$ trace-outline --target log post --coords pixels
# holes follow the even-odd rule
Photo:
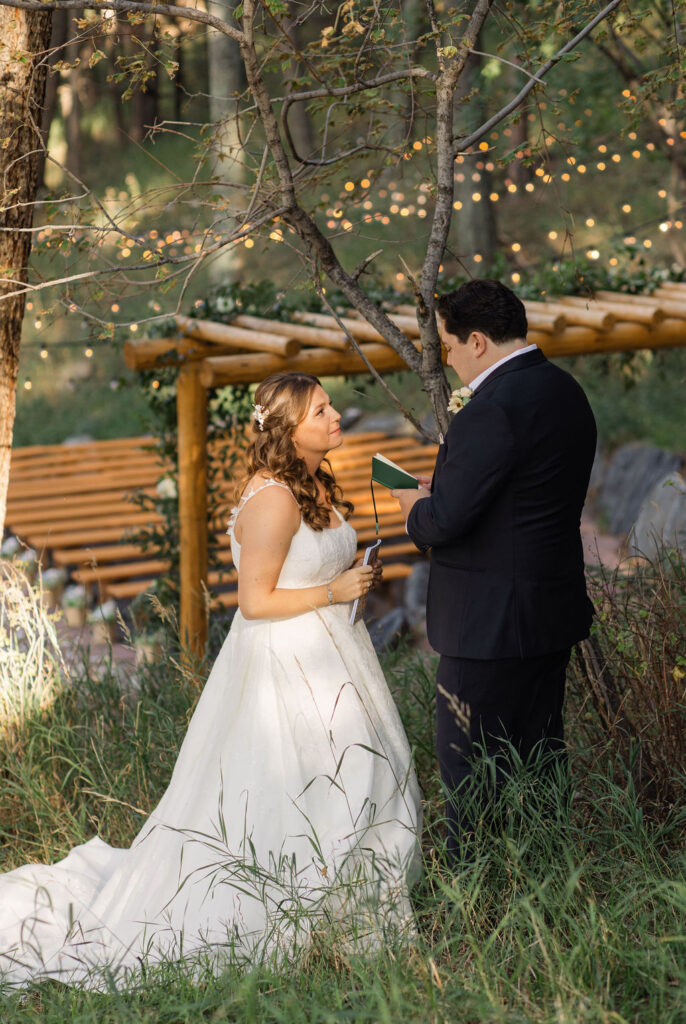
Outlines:
[[[178,451],[179,467],[178,472],[180,587],[180,636],[182,647],[198,657],[204,656],[207,639],[207,615],[205,598],[208,572],[207,519],[207,396],[199,375],[199,363],[188,363],[180,367],[177,390]]]

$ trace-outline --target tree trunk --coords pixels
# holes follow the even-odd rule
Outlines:
[[[222,177],[230,181],[239,181],[244,178],[241,160],[242,155],[237,114],[238,110],[237,96],[244,87],[241,57],[237,42],[211,29],[207,38],[210,105],[210,120],[216,123],[216,147],[218,152],[217,169]],[[207,11],[217,17],[229,20],[233,17],[234,0],[227,4],[210,0]]]
[[[141,143],[146,137],[148,128],[152,126],[158,118],[159,106],[159,81],[156,73],[145,85],[145,91],[138,87],[134,90],[131,100],[131,136],[134,141]],[[148,38],[142,37],[145,45],[145,54],[144,58],[146,69],[153,68],[153,59],[150,54],[154,51],[156,44],[156,27],[154,23]]]
[[[33,204],[39,184],[38,174],[41,143],[40,127],[45,88],[46,64],[36,59],[49,48],[51,33],[51,13],[15,9],[2,6],[0,12],[0,228],[0,299],[26,281],[31,242],[30,232],[21,230],[32,226]],[[25,296],[21,294],[3,300],[0,321],[0,537],[4,531],[13,427],[15,415],[20,342]]]
[[[479,151],[475,153],[463,155],[462,162],[455,165],[455,199],[462,204],[454,216],[454,249],[468,275],[481,276],[492,263],[497,249],[497,232],[494,207],[489,197],[493,189],[491,173],[484,166],[489,158]],[[480,74],[483,59],[479,55],[471,54],[467,62],[458,86],[458,98],[466,98],[461,108],[470,120],[483,121],[487,116],[486,105],[479,91],[484,84]]]
[[[74,65],[68,73],[67,81],[60,87],[62,113],[64,124],[67,149],[65,162],[68,171],[75,176],[80,179],[82,166],[81,155],[81,99],[80,94],[82,69],[79,62],[81,57],[79,42],[71,39],[65,47],[65,60]]]
[[[179,32],[176,37],[174,46],[175,50],[175,58],[179,67],[173,82],[173,117],[177,122],[181,121],[183,114],[182,107],[185,97],[185,62],[183,46],[183,35]]]
[[[41,119],[41,133],[43,141],[44,150],[39,156],[37,172],[39,187],[44,184],[45,168],[51,126],[58,107],[58,89],[60,82],[59,72],[49,71],[46,75],[45,96]],[[50,54],[48,58],[48,69],[58,60],[63,58],[63,54],[59,48],[66,42],[68,26],[67,12],[63,10],[53,12],[50,46]]]
[[[230,185],[241,183],[246,177],[243,163],[244,153],[240,137],[238,113],[238,96],[245,86],[242,62],[238,43],[222,34],[211,29],[207,34],[210,119],[214,124],[214,151],[213,172],[219,180],[227,183],[227,188],[217,190],[230,204],[225,224],[232,227],[237,203],[237,193]],[[213,261],[210,273],[211,279],[217,283],[232,279],[240,269],[239,246],[228,247]],[[227,3],[209,0],[207,7],[209,13],[228,21],[232,19],[237,0],[231,0]],[[215,222],[216,229],[221,231],[224,223],[223,218],[218,218]]]
[[[311,158],[315,148],[315,144],[312,124],[306,103],[296,103],[290,108],[289,125],[294,146],[300,156],[307,159]],[[302,49],[302,26],[297,23],[296,19],[290,16],[284,20],[283,25],[294,48],[299,53]],[[288,92],[294,91],[292,83],[302,72],[302,66],[298,63],[285,79]],[[291,8],[295,5],[291,4]]]

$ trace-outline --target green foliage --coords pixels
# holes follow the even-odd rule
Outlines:
[[[576,691],[587,696],[585,711],[580,721],[591,751],[593,740],[602,737],[602,751],[609,749],[618,762],[622,761],[637,801],[646,813],[663,816],[682,802],[686,776],[686,570],[683,554],[664,548],[658,561],[641,560],[632,571],[596,571],[591,580],[591,595],[597,611],[592,638],[579,647],[574,664],[577,681]]]

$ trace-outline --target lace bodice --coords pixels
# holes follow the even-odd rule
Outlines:
[[[356,532],[335,509],[341,526],[317,531],[313,529],[301,519],[300,527],[293,537],[277,583],[278,588],[297,589],[328,583],[351,565],[354,559],[356,550]],[[231,549],[235,567],[240,572],[240,553],[241,547],[234,534],[235,523],[245,504],[260,491],[270,486],[279,486],[291,492],[287,485],[270,477],[262,484],[243,495],[238,504],[231,511],[227,532],[231,539]]]

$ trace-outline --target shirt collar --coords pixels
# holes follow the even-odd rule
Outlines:
[[[469,387],[473,391],[482,384],[495,369],[501,366],[508,361],[535,350],[539,347],[535,344],[530,344],[525,347],[517,349],[506,355],[483,371],[469,383]]]

